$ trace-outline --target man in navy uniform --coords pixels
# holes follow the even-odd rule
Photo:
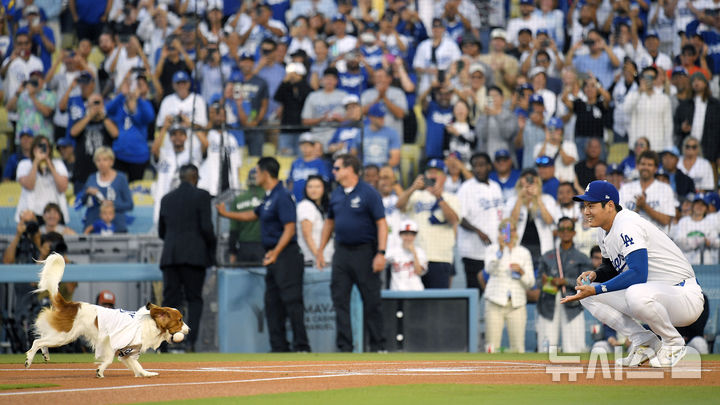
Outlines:
[[[291,195],[278,179],[279,169],[279,162],[274,157],[263,157],[257,162],[256,183],[266,190],[266,196],[262,203],[252,211],[236,212],[228,212],[223,204],[217,204],[218,215],[240,221],[253,221],[259,219],[261,226],[261,242],[266,252],[262,263],[267,267],[266,278],[265,305],[272,352],[289,352],[291,348],[286,338],[285,319],[290,318],[293,335],[292,351],[301,352],[311,352],[304,322],[303,284],[304,260],[296,241],[296,207]]]
[[[360,180],[360,160],[355,156],[344,154],[336,159],[333,166],[333,173],[340,186],[334,190],[331,196],[328,217],[325,222],[318,251],[322,253],[334,229],[336,246],[332,261],[331,294],[336,313],[337,346],[340,351],[349,352],[353,350],[350,311],[350,297],[353,284],[357,284],[363,301],[364,325],[369,335],[369,347],[371,351],[385,351],[384,345],[380,274],[385,268],[385,253],[388,231],[382,199],[379,193],[368,184]],[[326,266],[321,253],[315,258],[319,268]]]

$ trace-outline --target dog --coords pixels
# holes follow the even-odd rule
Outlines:
[[[112,362],[115,355],[137,377],[152,377],[159,373],[144,370],[138,361],[139,355],[149,349],[157,349],[163,341],[170,343],[176,333],[183,333],[175,340],[188,334],[190,329],[183,321],[182,315],[177,309],[166,307],[159,307],[150,303],[136,311],[125,311],[121,309],[111,309],[83,302],[66,301],[58,291],[58,287],[64,272],[65,262],[61,254],[53,253],[44,260],[39,282],[37,292],[47,291],[50,296],[51,307],[45,308],[38,315],[34,325],[37,337],[26,354],[25,368],[30,367],[35,354],[40,350],[45,361],[49,360],[48,348],[61,346],[72,342],[81,337],[87,340],[93,347],[98,366],[96,370],[96,377],[104,379],[104,371]]]

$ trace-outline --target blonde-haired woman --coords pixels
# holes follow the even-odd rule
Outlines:
[[[486,250],[485,269],[489,276],[484,293],[485,301],[485,322],[486,352],[497,352],[500,347],[503,327],[506,322],[510,344],[510,351],[522,353],[525,351],[525,333],[527,317],[526,305],[527,301],[526,291],[535,284],[534,270],[530,251],[519,244],[518,234],[516,226],[510,218],[506,218],[500,222],[497,242]],[[482,273],[477,276],[482,279]]]
[[[83,222],[83,229],[94,223],[100,216],[100,207],[103,201],[108,200],[113,201],[115,207],[114,232],[119,233],[127,232],[126,217],[125,213],[133,210],[133,202],[127,179],[124,173],[118,172],[113,168],[115,156],[111,148],[104,146],[97,148],[92,158],[97,168],[97,172],[89,176],[81,193],[77,194],[87,208]]]

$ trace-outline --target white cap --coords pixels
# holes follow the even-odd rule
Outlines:
[[[398,231],[399,233],[404,232],[413,232],[417,233],[418,231],[418,227],[417,223],[413,221],[408,219],[401,222],[400,227]]]
[[[222,0],[207,0],[207,7],[206,7],[208,11],[215,9],[221,10],[222,12],[224,4]]]
[[[505,30],[501,28],[496,28],[491,31],[491,39],[500,38],[507,40],[507,34]]]
[[[315,144],[314,143],[318,142],[316,138],[313,134],[309,132],[304,132],[299,138],[298,143],[306,143],[304,142],[311,143]]]
[[[539,66],[532,68],[529,72],[528,76],[531,78],[532,78],[538,74],[541,73],[543,73],[547,75],[545,68]]]
[[[361,34],[360,37],[361,42],[366,43],[370,43],[375,41],[376,39],[375,35],[369,32],[365,32]]]
[[[469,70],[469,74],[472,74],[476,72],[480,72],[484,74],[486,73],[485,69],[483,65],[479,63],[474,63],[470,65]]]
[[[343,106],[346,106],[353,103],[360,104],[360,101],[358,96],[353,94],[349,94],[343,98]]]
[[[298,62],[291,62],[293,63],[289,63],[286,67],[286,72],[289,73],[295,73],[304,76],[307,72],[305,67],[302,63]]]

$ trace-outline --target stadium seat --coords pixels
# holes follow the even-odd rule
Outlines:
[[[627,157],[629,152],[629,148],[627,143],[611,143],[609,146],[608,151],[607,164],[619,164]]]
[[[0,133],[6,133],[11,134],[13,133],[13,129],[9,122],[7,109],[6,109],[4,105],[3,105],[1,106],[0,107]]]
[[[248,174],[251,169],[255,167],[259,158],[252,156],[248,156],[243,159],[243,163],[239,170],[239,179],[241,184],[245,185],[247,181]]]
[[[292,164],[296,157],[288,156],[276,156],[276,160],[277,159],[280,165],[279,178],[281,180],[285,180],[288,178]]]
[[[14,208],[18,205],[19,199],[21,192],[21,185],[17,182],[4,182],[0,184],[0,207],[10,207]]]
[[[275,156],[277,153],[277,149],[275,145],[271,143],[267,142],[266,141],[263,145],[262,150],[262,156]]]
[[[414,178],[418,173],[421,154],[421,147],[416,144],[403,144],[401,150],[401,159],[400,164],[401,178],[400,180],[403,185],[409,186],[412,182]]]
[[[154,182],[153,180],[136,180],[138,181],[130,182],[129,187],[133,198],[133,202],[136,207],[148,206],[152,207],[154,202],[152,194],[152,186]]]

